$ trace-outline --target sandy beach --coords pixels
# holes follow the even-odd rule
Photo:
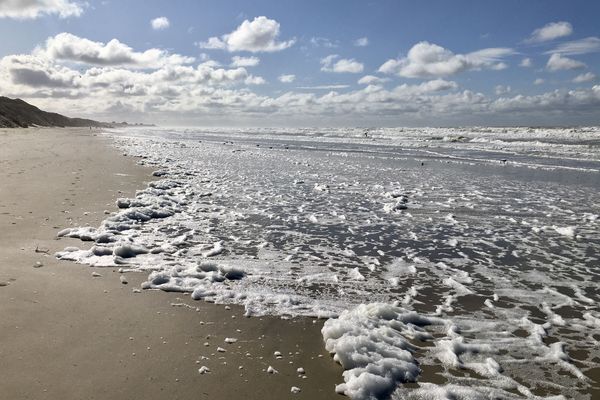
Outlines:
[[[188,296],[157,291],[134,291],[147,274],[127,274],[128,284],[121,283],[119,272],[113,268],[94,268],[54,259],[53,254],[69,245],[84,248],[86,244],[74,239],[56,239],[56,233],[63,228],[99,224],[108,212],[116,211],[115,198],[131,196],[151,179],[151,170],[135,164],[137,160],[121,155],[97,130],[45,129],[0,129],[0,292],[0,397],[11,399],[227,399],[243,397],[253,399],[307,398],[314,399],[336,398],[334,385],[342,381],[340,368],[324,350],[320,330],[323,322],[310,319],[244,318],[242,307],[228,307],[193,301]],[[210,372],[200,375],[198,368],[207,366]],[[238,339],[235,343],[225,343],[226,337]],[[290,392],[292,386],[301,388],[295,395]],[[267,374],[269,365],[279,373]],[[276,351],[282,352],[281,359],[274,356]],[[296,371],[304,367],[305,376]]]

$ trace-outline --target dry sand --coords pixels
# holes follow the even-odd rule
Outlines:
[[[109,146],[109,139],[85,129],[0,129],[0,399],[229,399],[338,398],[333,385],[342,381],[341,370],[324,350],[320,333],[322,322],[309,319],[243,318],[243,309],[192,301],[185,295],[152,291],[132,292],[146,276],[141,274],[128,274],[129,285],[120,284],[118,272],[112,269],[99,269],[56,260],[51,254],[69,245],[84,246],[81,242],[68,239],[56,240],[56,233],[62,228],[89,224],[95,227],[104,217],[103,210],[115,211],[116,197],[130,196],[150,179],[150,172]],[[298,366],[306,369],[306,380],[296,374]],[[197,370],[204,365],[210,368],[211,373],[200,375]],[[235,337],[239,342],[232,344],[224,343],[224,337]],[[272,365],[280,373],[268,374],[265,370]],[[291,385],[302,389],[298,394],[290,394]],[[274,351],[281,351],[283,358],[275,359]],[[100,273],[102,277],[92,277],[92,271]],[[219,346],[225,349],[224,353],[216,352]]]

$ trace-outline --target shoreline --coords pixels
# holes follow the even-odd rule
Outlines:
[[[242,307],[226,307],[193,300],[179,293],[133,293],[147,275],[127,273],[128,284],[121,284],[117,268],[93,268],[55,259],[53,254],[69,245],[87,247],[75,239],[56,239],[56,233],[66,227],[87,225],[96,226],[105,218],[104,211],[116,211],[116,197],[130,197],[151,179],[151,170],[122,155],[110,145],[110,138],[97,135],[97,131],[75,128],[29,128],[25,129],[0,129],[0,149],[3,185],[0,191],[0,221],[6,228],[0,235],[3,244],[0,255],[0,315],[5,316],[0,323],[0,356],[4,360],[0,369],[0,384],[6,397],[15,399],[92,398],[97,399],[162,398],[166,395],[173,399],[238,397],[242,391],[249,399],[287,397],[321,399],[338,397],[333,387],[342,381],[342,368],[334,362],[324,348],[320,331],[323,322],[306,318],[284,320],[274,317],[244,318]],[[203,365],[212,372],[202,375],[197,371]],[[226,337],[237,337],[237,343],[224,343]],[[306,371],[306,379],[295,371],[300,366]],[[301,388],[301,393],[290,394],[292,385]],[[267,374],[268,365],[280,372]],[[283,358],[275,359],[274,351],[281,351]],[[100,273],[101,277],[92,277],[92,272]],[[216,352],[220,346],[227,352]]]

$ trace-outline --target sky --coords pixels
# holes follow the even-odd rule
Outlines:
[[[422,1],[398,0],[363,1],[353,0],[230,0],[226,1],[166,0],[0,0],[0,95],[21,98],[45,110],[106,121],[118,120],[182,126],[347,126],[600,125],[600,0],[426,0]]]

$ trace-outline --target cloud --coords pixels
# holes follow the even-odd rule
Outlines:
[[[20,55],[16,56],[7,56],[0,61],[0,67],[7,72],[10,77],[9,81],[11,81],[17,84],[37,88],[72,88],[77,86],[76,80],[78,76],[76,72],[69,69],[58,66],[52,65],[49,61],[40,59],[34,56],[26,55]]]
[[[225,50],[227,46],[225,45],[227,44],[217,37],[210,37],[207,41],[203,42],[196,43],[200,48],[205,49],[220,49]]]
[[[261,85],[266,83],[266,81],[264,78],[257,76],[249,75],[244,81],[245,84],[248,85]]]
[[[249,83],[256,84],[263,78],[258,79],[254,77],[249,76],[245,68],[240,67],[232,69],[216,68],[209,64],[200,64],[190,75],[186,73],[184,78],[191,78],[192,82],[213,85],[226,84],[243,81],[250,77]],[[182,83],[186,83],[184,79]]]
[[[361,73],[364,69],[364,65],[361,63],[353,59],[340,59],[334,62],[339,56],[337,55],[330,55],[320,60],[322,66],[320,70],[325,72],[344,73]]]
[[[110,66],[92,67],[84,71],[80,71],[59,65],[53,60],[33,55],[6,56],[0,60],[0,70],[5,76],[0,75],[0,79],[19,86],[18,91],[39,87],[67,88],[80,90],[88,88],[102,88],[113,93],[120,93],[130,95],[134,93],[155,93],[159,91],[167,92],[191,90],[198,87],[219,86],[225,86],[239,84],[260,84],[265,82],[263,78],[249,75],[245,68],[235,68],[229,69],[216,67],[212,62],[201,63],[196,67],[185,65],[166,65],[159,69],[148,72]],[[100,90],[92,93],[102,93]]]
[[[101,42],[96,42],[67,33],[61,33],[53,37],[48,38],[43,48],[38,48],[35,52],[49,58],[93,65],[106,66],[127,66],[139,68],[159,68],[166,65],[176,65],[192,63],[194,58],[176,54],[170,55],[164,50],[154,48],[141,52],[136,52],[130,47],[116,39],[111,40],[105,44]]]
[[[575,77],[572,81],[575,83],[583,83],[590,82],[596,80],[596,75],[590,72],[580,74]]]
[[[151,20],[151,25],[154,30],[162,30],[166,29],[170,26],[170,22],[168,18],[166,17],[159,17]]]
[[[519,65],[520,66],[525,68],[529,68],[533,66],[533,62],[532,62],[531,58],[523,58]]]
[[[454,124],[515,122],[520,121],[531,124],[598,121],[597,112],[600,102],[600,85],[573,90],[557,90],[533,96],[520,95],[517,89],[497,88],[502,97],[461,89],[456,82],[438,78],[414,84],[401,84],[389,89],[381,84],[389,79],[371,75],[363,76],[359,81],[361,86],[354,90],[350,85],[331,82],[294,88],[282,94],[270,95],[258,92],[255,85],[267,83],[264,78],[250,74],[243,66],[225,67],[205,57],[198,64],[164,63],[155,68],[141,68],[127,64],[74,64],[71,59],[49,57],[44,46],[32,54],[0,57],[0,84],[4,95],[23,98],[41,107],[73,116],[81,116],[107,120],[121,119],[194,123],[227,123],[232,114],[236,116],[234,123],[277,124],[281,122],[304,124],[327,121],[343,124],[353,123],[398,124],[414,121],[418,124],[443,124],[450,120]],[[292,82],[290,75],[281,75],[278,80]],[[589,75],[583,74],[579,81],[591,79]],[[330,63],[331,67],[340,58],[333,57]],[[88,53],[78,50],[75,54]]]
[[[600,51],[600,38],[596,37],[589,37],[582,39],[563,43],[559,45],[554,49],[550,51],[545,52],[545,54],[556,54],[554,53],[565,55],[579,55],[591,53],[598,52]]]
[[[597,110],[600,105],[600,86],[578,90],[553,91],[534,96],[515,95],[496,99],[468,90],[459,90],[455,82],[439,79],[430,80],[419,84],[403,84],[388,90],[377,84],[371,84],[356,90],[350,90],[348,85],[333,84],[301,87],[278,96],[258,95],[248,85],[262,84],[264,79],[250,75],[243,67],[228,69],[201,63],[195,67],[187,65],[168,65],[156,70],[136,70],[108,66],[94,67],[81,71],[58,65],[55,60],[29,55],[20,55],[0,58],[0,81],[7,96],[24,98],[40,107],[75,116],[84,116],[100,119],[129,119],[158,118],[164,121],[216,121],[225,122],[223,115],[236,115],[236,121],[264,121],[267,115],[270,123],[295,120],[302,125],[312,121],[340,121],[347,124],[349,114],[356,121],[391,121],[397,124],[407,121],[429,124],[450,119],[464,123],[495,120],[515,121],[516,116],[523,115],[522,121],[564,121],[566,117],[586,115],[589,120],[597,120]]]
[[[459,86],[453,81],[448,81],[441,79],[434,79],[436,80],[431,80],[412,87],[414,88],[415,93],[427,93],[444,91],[454,89],[455,89]]]
[[[490,104],[488,112],[515,113],[542,113],[555,112],[564,117],[569,113],[574,111],[581,113],[586,111],[595,112],[600,104],[600,86],[594,86],[593,88],[581,90],[559,90],[531,96],[517,95],[511,98],[501,98]]]
[[[512,90],[510,86],[498,85],[497,85],[494,90],[495,94],[501,96],[499,95],[504,95],[510,93],[511,91]]]
[[[364,47],[369,45],[369,39],[366,37],[363,37],[356,39],[353,44],[358,47]]]
[[[340,115],[352,114],[377,116],[402,114],[416,116],[427,116],[458,112],[464,108],[478,109],[484,106],[485,96],[467,91],[443,93],[449,89],[456,88],[456,83],[442,80],[433,80],[416,85],[402,84],[391,90],[387,90],[378,85],[370,85],[358,90],[342,93],[331,91],[319,97],[312,97],[307,108],[307,115],[311,109],[330,110]]]
[[[248,57],[234,56],[230,65],[233,67],[252,67],[256,66],[260,63],[260,59],[257,57]]]
[[[57,15],[61,18],[74,17],[80,16],[83,12],[83,4],[70,0],[0,0],[0,18],[29,19],[35,19],[45,15]]]
[[[59,78],[58,79],[53,77],[45,71],[25,68],[15,68],[10,71],[14,82],[18,84],[35,87],[69,87],[71,83],[70,81],[65,81]]]
[[[533,84],[536,85],[540,85],[546,82],[545,81],[545,80],[541,78],[538,78],[534,80]]]
[[[349,87],[349,85],[343,84],[333,84],[329,85],[324,85],[308,86],[296,87],[296,89],[305,90],[325,90],[340,89],[344,89]]]
[[[450,76],[468,70],[490,69],[497,70],[506,68],[507,66],[501,59],[514,54],[514,50],[507,48],[488,48],[465,54],[456,54],[438,45],[427,42],[419,42],[411,48],[405,58],[397,59],[390,59],[380,66],[379,72],[390,74],[395,74],[403,77],[414,78],[420,78],[441,77]]]
[[[366,85],[381,84],[389,80],[389,79],[385,78],[381,78],[376,76],[370,75],[365,75],[356,82],[359,84]]]
[[[539,43],[553,40],[559,38],[568,36],[572,34],[573,30],[572,25],[567,22],[562,21],[558,22],[549,23],[542,27],[543,28],[536,29],[526,41],[526,42],[531,43]]]
[[[297,77],[293,74],[283,74],[278,77],[278,80],[283,83],[289,83],[293,82],[296,78]]]
[[[211,37],[205,42],[198,43],[199,47],[207,49],[222,49],[231,52],[239,51],[258,52],[277,52],[289,48],[295,43],[295,39],[291,39],[287,41],[277,41],[280,31],[280,24],[276,21],[263,16],[255,17],[252,22],[245,20],[232,32],[219,37]]]
[[[584,68],[587,66],[583,63],[566,57],[564,57],[559,54],[552,54],[548,61],[546,66],[550,71],[569,70]]]
[[[335,42],[327,38],[321,37],[311,37],[310,42],[314,47],[318,47],[333,48],[339,47],[339,43],[337,41]]]

